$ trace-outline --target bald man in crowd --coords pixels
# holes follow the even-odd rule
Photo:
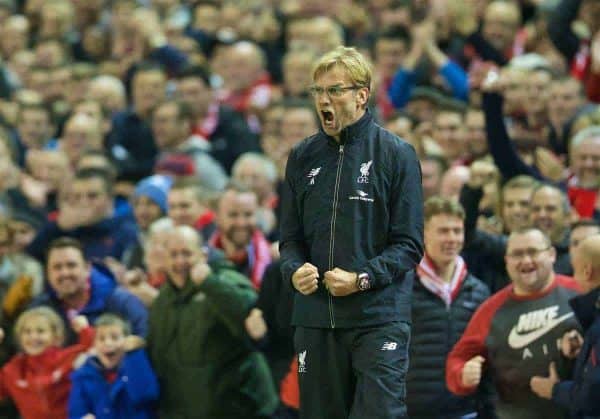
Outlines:
[[[569,302],[585,334],[583,342],[577,332],[568,332],[563,338],[562,349],[564,357],[571,358],[577,357],[572,380],[559,382],[554,363],[550,364],[548,377],[533,377],[530,383],[532,390],[539,396],[546,399],[550,399],[559,405],[570,410],[571,418],[588,418],[600,416],[600,399],[598,395],[600,390],[600,316],[600,235],[596,234],[585,239],[574,253],[573,258],[574,277],[585,294],[575,297]]]

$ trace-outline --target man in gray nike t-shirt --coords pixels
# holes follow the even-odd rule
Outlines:
[[[538,229],[532,228],[512,233],[509,238],[505,258],[506,268],[512,283],[484,302],[475,313],[461,338],[448,356],[446,367],[446,379],[449,390],[458,395],[467,395],[475,392],[485,374],[489,374],[497,393],[495,403],[497,418],[502,419],[532,419],[537,418],[552,419],[565,418],[565,412],[549,401],[538,398],[531,390],[529,384],[531,377],[547,374],[549,362],[555,362],[560,376],[567,377],[569,373],[565,358],[561,357],[557,343],[566,331],[579,326],[567,301],[577,294],[577,286],[571,278],[556,274],[552,268],[556,258],[556,252],[548,237]]]

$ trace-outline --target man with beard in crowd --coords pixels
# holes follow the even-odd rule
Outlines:
[[[272,260],[271,255],[270,244],[257,226],[258,199],[255,192],[243,186],[234,183],[230,183],[222,194],[217,205],[216,220],[217,229],[210,239],[209,244],[213,247],[223,251],[226,259],[233,263],[237,270],[247,276],[255,287],[259,289],[262,279],[263,273]]]

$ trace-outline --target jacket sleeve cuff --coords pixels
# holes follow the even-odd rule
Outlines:
[[[285,281],[291,285],[292,285],[292,277],[295,272],[304,264],[298,261],[295,261],[293,262],[286,263],[281,265],[281,272],[283,277]],[[294,290],[296,289],[292,287]]]
[[[85,347],[86,349],[91,347],[93,344],[94,339],[95,335],[95,330],[92,326],[88,326],[84,328],[78,333],[78,338],[79,344]]]
[[[440,69],[439,72],[447,81],[451,87],[454,97],[464,101],[468,101],[469,90],[468,77],[465,71],[458,65],[449,59]]]
[[[571,403],[571,390],[573,383],[572,381],[561,381],[563,382],[556,383],[553,388],[552,393],[552,401],[560,406],[565,408],[569,408]]]

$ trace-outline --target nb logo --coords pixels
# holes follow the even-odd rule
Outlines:
[[[395,342],[384,342],[382,347],[381,350],[384,351],[392,351],[397,349],[397,343]]]

